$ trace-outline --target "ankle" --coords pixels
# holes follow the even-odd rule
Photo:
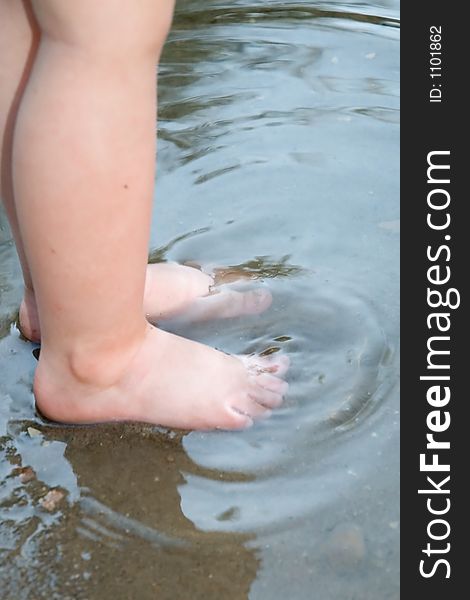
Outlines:
[[[146,334],[144,329],[148,326],[146,322],[143,327],[126,336],[111,336],[107,339],[93,340],[74,340],[64,348],[57,350],[57,346],[51,346],[55,349],[50,352],[48,344],[43,344],[41,352],[41,361],[52,367],[51,373],[59,373],[72,383],[88,387],[103,389],[117,385],[127,371],[130,364],[142,345]]]
[[[33,388],[36,404],[42,415],[54,421],[78,423],[87,423],[111,420],[124,420],[129,417],[129,394],[125,392],[127,377],[148,333],[144,331],[143,338],[125,341],[121,339],[118,346],[94,348],[76,345],[61,353],[52,351],[48,344],[43,344],[38,366],[35,374]],[[131,395],[134,390],[133,385],[129,389]],[[109,403],[112,399],[112,410]]]

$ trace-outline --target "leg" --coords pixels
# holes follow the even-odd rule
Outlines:
[[[17,217],[13,194],[11,171],[11,157],[13,134],[19,103],[31,69],[38,46],[39,30],[30,5],[20,0],[0,0],[0,192],[10,224],[20,260],[24,279],[24,296],[20,308],[19,320],[22,333],[32,341],[40,342],[40,326],[31,275],[24,250]],[[144,299],[144,314],[153,322],[183,315],[192,319],[228,317],[246,313],[258,313],[270,305],[270,294],[263,292],[242,294],[238,292],[225,292],[209,299],[209,289],[213,282],[212,278],[196,270],[174,264],[148,265]]]
[[[156,329],[147,323],[142,312],[154,175],[156,98],[155,67],[171,20],[172,6],[168,0],[143,0],[136,5],[132,0],[68,3],[57,0],[39,0],[33,4],[41,31],[41,43],[19,111],[13,149],[13,178],[18,217],[35,290],[42,331],[42,349],[34,384],[37,404],[47,417],[67,422],[88,422],[118,419],[147,421],[181,428],[243,428],[281,402],[286,385],[278,376],[287,366],[285,361],[246,357],[241,360]]]
[[[272,299],[270,292],[263,288],[246,291],[237,291],[224,284],[225,282],[200,271],[199,269],[173,263],[147,264],[143,309],[144,314],[150,322],[155,323],[176,318],[188,321],[198,321],[229,318],[246,314],[259,314],[270,306]],[[31,341],[40,342],[41,335],[34,293],[30,292],[22,302],[20,310],[20,326],[22,334]],[[232,279],[230,283],[242,281],[244,277],[241,272],[236,279]]]
[[[35,305],[33,285],[21,238],[13,195],[11,172],[11,158],[13,133],[18,106],[24,89],[37,48],[39,33],[29,5],[19,0],[0,0],[0,193],[16,245],[22,268],[25,287],[24,297],[20,310],[20,317],[32,338],[37,338],[39,334],[39,324]]]
[[[19,320],[23,335],[33,341],[40,342],[40,326],[32,281],[22,242],[13,195],[11,172],[11,157],[13,133],[19,103],[38,47],[39,31],[30,5],[20,0],[0,0],[0,190],[20,259],[24,278],[24,297],[20,305]],[[270,295],[262,290],[255,293],[224,292],[208,299],[209,289],[213,282],[211,277],[196,270],[172,264],[148,265],[144,298],[144,314],[153,322],[180,316],[193,319],[226,317],[247,313],[259,313],[270,305]]]

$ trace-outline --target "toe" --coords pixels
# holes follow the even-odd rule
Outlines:
[[[263,357],[262,367],[265,372],[271,373],[275,373],[278,377],[282,376],[286,373],[288,369],[290,364],[290,360],[286,355],[279,353],[274,353],[268,356]]]
[[[257,355],[247,356],[239,356],[247,369],[252,373],[258,373],[256,374],[267,373],[275,374],[278,376],[283,376],[288,370],[290,362],[288,357],[279,353],[274,353],[267,356],[261,356]]]
[[[242,296],[243,308],[243,314],[259,314],[265,311],[272,304],[272,293],[268,290],[263,288],[259,288],[245,293],[239,292]]]
[[[289,386],[287,382],[274,375],[267,373],[261,373],[256,376],[255,381],[257,385],[265,389],[276,393],[282,396],[286,394]]]
[[[253,386],[252,392],[243,397],[237,398],[230,407],[234,411],[239,413],[252,419],[256,419],[268,417],[271,412],[268,407],[268,404],[261,403],[260,401],[264,394],[260,387],[257,391]]]
[[[252,388],[251,395],[252,399],[264,407],[270,409],[277,408],[282,405],[283,400],[283,396],[279,393],[268,390],[256,384],[254,384]]]
[[[202,321],[212,319],[220,319],[231,318],[246,314],[258,314],[266,310],[270,305],[272,301],[272,296],[270,292],[262,288],[245,292],[236,291],[225,288],[218,288],[210,295],[204,296],[195,300],[192,305],[187,311],[187,318],[193,320]]]
[[[249,415],[234,407],[230,406],[227,409],[223,424],[216,427],[217,429],[234,430],[241,430],[249,428],[253,426],[254,422],[253,418]]]

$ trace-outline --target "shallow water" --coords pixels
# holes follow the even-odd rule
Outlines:
[[[244,433],[178,433],[145,426],[60,427],[45,423],[34,411],[31,386],[34,365],[33,346],[20,339],[14,321],[20,294],[20,272],[7,230],[0,231],[0,585],[2,598],[187,598],[246,599],[393,600],[398,598],[398,322],[398,167],[398,4],[396,0],[377,2],[232,2],[192,0],[181,2],[160,69],[159,161],[152,232],[152,259],[225,265],[241,268],[274,293],[274,305],[264,315],[196,325],[168,324],[168,328],[231,352],[285,351],[291,358],[290,389],[285,405],[269,420]],[[50,513],[40,503],[50,488],[66,494]],[[37,474],[28,480],[26,466]]]

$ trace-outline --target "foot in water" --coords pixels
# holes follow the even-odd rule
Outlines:
[[[67,360],[53,348],[41,353],[34,381],[34,391],[37,405],[42,414],[51,420],[69,423],[93,423],[109,421],[136,421],[183,429],[243,429],[252,425],[255,420],[268,417],[272,410],[280,406],[289,385],[281,378],[288,369],[288,358],[280,355],[261,356],[231,356],[199,343],[162,331],[147,323],[138,342],[127,345],[123,343],[110,354],[82,352],[80,360],[73,363]]]
[[[174,318],[183,318],[192,321],[226,318],[247,314],[259,314],[268,308],[272,301],[271,293],[263,288],[246,291],[238,291],[230,288],[223,277],[214,277],[195,268],[174,263],[148,264],[146,279],[143,311],[149,322],[155,323]],[[40,342],[40,326],[34,291],[26,290],[19,312],[19,328],[25,338],[34,342]]]

